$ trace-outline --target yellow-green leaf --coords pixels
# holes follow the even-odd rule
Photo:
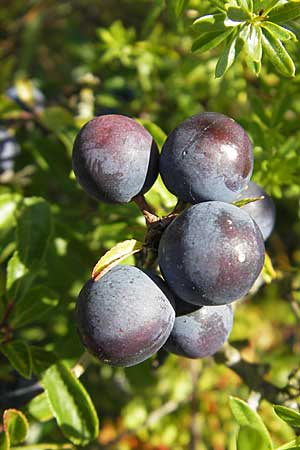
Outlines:
[[[264,265],[261,274],[265,282],[265,283],[270,284],[277,276],[276,272],[272,264],[272,262],[268,254],[266,253],[265,252],[265,256]]]
[[[0,450],[10,450],[10,441],[8,432],[0,432]]]
[[[262,35],[262,42],[264,51],[272,63],[280,73],[282,73],[284,76],[291,77],[295,75],[295,66],[293,61],[283,45],[280,40],[275,38],[271,32],[264,27]]]
[[[124,259],[142,250],[143,246],[141,242],[131,239],[132,240],[127,240],[117,244],[117,245],[112,248],[101,257],[95,266],[92,273],[92,278],[97,279],[101,277],[108,271],[117,264]]]
[[[3,423],[5,432],[8,432],[10,439],[10,443],[13,445],[20,443],[26,440],[29,429],[29,424],[24,414],[20,411],[16,409],[8,409],[4,411],[3,418]]]
[[[268,450],[273,448],[273,444],[268,431],[263,422],[260,416],[244,401],[238,398],[234,397],[230,397],[230,407],[235,419],[240,426],[243,435],[240,439],[244,441],[245,434],[249,435],[250,429],[254,430],[256,441],[263,443],[263,446],[255,448],[260,449]],[[252,450],[256,449],[253,447],[247,447]],[[243,450],[240,446],[237,450]]]

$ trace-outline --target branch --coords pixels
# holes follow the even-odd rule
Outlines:
[[[287,404],[291,399],[288,386],[281,388],[267,381],[263,378],[268,370],[268,366],[264,364],[252,363],[248,362],[242,358],[238,350],[228,344],[224,346],[224,348],[215,355],[215,361],[225,365],[237,374],[250,389],[250,390],[260,394],[262,398],[267,400],[271,403],[282,404]]]
[[[153,208],[149,205],[144,196],[145,195],[139,195],[135,197],[134,196],[133,200],[137,205],[143,214],[145,218],[147,226],[158,221],[159,217],[155,214]]]

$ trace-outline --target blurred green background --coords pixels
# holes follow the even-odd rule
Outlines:
[[[44,316],[34,315],[13,330],[15,338],[53,351],[72,366],[83,352],[74,323],[74,305],[79,291],[100,256],[114,244],[128,238],[142,240],[145,232],[144,220],[135,204],[112,206],[97,203],[86,196],[77,183],[71,170],[72,141],[80,127],[95,115],[117,113],[137,118],[152,132],[159,145],[163,143],[166,133],[187,117],[203,111],[216,111],[231,116],[244,126],[253,141],[255,152],[254,179],[276,200],[277,214],[276,228],[266,246],[275,270],[259,290],[236,305],[234,326],[230,341],[248,362],[257,362],[266,368],[263,377],[279,386],[286,385],[288,374],[299,365],[300,337],[299,220],[300,174],[300,106],[299,43],[288,44],[297,68],[296,78],[284,79],[265,60],[259,79],[253,76],[241,57],[221,80],[214,77],[215,64],[220,54],[220,48],[200,55],[191,53],[192,35],[190,25],[195,18],[212,10],[209,1],[190,0],[181,16],[175,17],[173,1],[115,0],[16,1],[0,2],[0,127],[20,144],[13,171],[0,174],[0,196],[8,193],[42,197],[50,204],[54,227],[45,262],[33,286],[47,288],[53,306]],[[98,443],[91,444],[91,448],[102,448],[162,450],[233,450],[236,427],[228,403],[229,394],[248,400],[251,392],[245,382],[228,368],[210,358],[193,361],[171,355],[156,372],[149,361],[129,369],[116,369],[96,363],[90,366],[81,379],[93,399],[101,422]],[[6,395],[24,385],[2,355],[0,365],[0,388],[1,408],[19,406],[20,399]],[[262,400],[259,410],[277,446],[293,437],[293,431],[275,415],[270,404]],[[40,442],[62,442],[62,436],[54,420],[42,423],[29,415],[31,424],[28,445]],[[14,250],[15,224],[11,222],[0,236],[0,294],[4,294],[7,263]],[[147,197],[161,215],[169,213],[177,200],[158,181]],[[6,94],[12,86],[30,107],[25,110]],[[34,88],[44,95],[44,105],[37,106],[34,100]],[[157,409],[163,413],[149,420]]]

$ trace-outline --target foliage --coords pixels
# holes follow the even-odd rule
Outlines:
[[[242,448],[273,448],[296,448],[300,445],[292,427],[298,427],[299,391],[299,264],[300,131],[299,126],[299,1],[253,1],[156,0],[95,2],[91,0],[38,2],[17,0],[0,9],[1,42],[0,47],[0,128],[5,128],[21,145],[21,153],[16,157],[14,171],[1,173],[0,179],[0,405],[4,415],[0,438],[0,448],[60,449],[87,444],[97,437],[97,446],[125,449],[136,448],[209,449]],[[234,328],[230,340],[231,346],[212,359],[193,361],[171,355],[161,366],[156,359],[128,369],[118,369],[103,365],[84,355],[74,321],[75,302],[80,288],[91,275],[97,261],[96,272],[120,259],[120,246],[107,256],[106,252],[123,240],[128,264],[138,259],[145,232],[144,220],[136,204],[108,206],[87,198],[78,185],[71,170],[71,154],[74,137],[81,126],[96,114],[119,113],[134,117],[147,127],[161,148],[166,136],[181,120],[203,111],[217,111],[231,116],[244,126],[253,141],[255,152],[254,180],[276,199],[277,215],[276,229],[267,245],[268,255],[263,274],[265,284],[258,286],[236,307]],[[159,179],[146,197],[160,215],[167,215],[176,204],[176,198],[166,191]],[[240,399],[251,400],[252,391],[261,393],[258,416]],[[44,96],[44,106],[37,105],[33,92],[38,88]],[[14,85],[19,101],[9,98],[6,90]]]

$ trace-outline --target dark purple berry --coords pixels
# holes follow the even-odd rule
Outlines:
[[[182,300],[198,305],[220,305],[229,303],[244,296],[248,292],[261,271],[264,261],[264,245],[262,236],[258,227],[248,214],[240,208],[226,203],[218,202],[205,202],[194,206],[186,210],[171,223],[163,234],[159,247],[159,263],[161,271],[168,285]]]
[[[115,366],[131,366],[146,360],[161,348],[170,334],[174,324],[175,312],[168,299],[159,288],[146,273],[136,267],[122,265],[113,268],[97,281],[89,280],[82,289],[78,297],[76,313],[78,329],[82,342],[88,350],[102,361]]]
[[[169,352],[189,358],[203,358],[215,354],[223,345],[227,339],[231,331],[233,323],[233,315],[231,305],[226,305],[222,306],[205,306],[198,310],[183,316],[176,317],[174,326],[170,336],[163,348]]]
[[[128,203],[136,196],[148,191],[156,179],[158,174],[158,149],[149,132],[142,126],[132,119],[121,115],[105,115],[97,117],[86,124],[80,131],[75,141],[73,151],[73,169],[80,184],[89,195],[97,200],[109,203]]]
[[[246,187],[253,171],[253,152],[252,145],[247,134],[243,128],[231,118],[218,113],[208,112],[193,116],[176,127],[168,137],[163,147],[160,162],[160,173],[167,188],[180,199],[193,204],[208,200],[217,200],[227,202],[233,201],[239,192]]]

